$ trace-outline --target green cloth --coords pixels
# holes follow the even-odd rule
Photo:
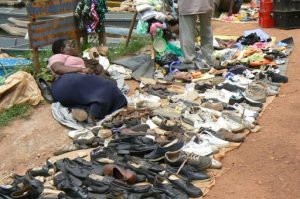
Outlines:
[[[176,56],[181,57],[183,57],[184,56],[182,50],[173,44],[167,44],[166,50],[169,51],[173,52]]]

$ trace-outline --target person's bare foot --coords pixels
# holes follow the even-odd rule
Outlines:
[[[85,110],[77,108],[73,108],[72,110],[71,108],[71,112],[73,119],[75,119],[77,121],[82,122],[86,120],[87,120],[88,116],[88,114]]]

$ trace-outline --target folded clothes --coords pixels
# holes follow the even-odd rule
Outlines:
[[[155,8],[152,6],[147,4],[143,4],[141,5],[137,5],[136,8],[137,12],[141,13],[142,12],[149,10],[153,10]]]
[[[141,13],[140,14],[140,19],[143,21],[147,21],[155,17],[157,13],[156,11],[152,10],[148,10],[146,11],[145,11]]]

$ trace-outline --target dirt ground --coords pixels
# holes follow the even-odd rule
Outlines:
[[[227,171],[216,180],[216,184],[205,198],[210,199],[218,198],[221,199],[245,199],[249,198],[264,199],[280,199],[285,198],[293,199],[300,198],[300,122],[300,104],[299,81],[300,69],[298,65],[300,50],[300,29],[294,30],[264,29],[266,32],[280,40],[288,37],[293,36],[295,43],[295,47],[290,58],[287,74],[289,78],[289,83],[282,86],[280,94],[266,110],[259,121],[262,128],[260,132],[248,136],[245,142],[238,150],[228,153],[222,162]],[[19,120],[0,130],[0,134],[4,136],[0,141],[0,179],[5,176],[13,172],[21,174],[30,168],[42,165],[47,158],[51,157],[55,148],[70,141],[67,135],[68,130],[56,122],[51,116],[50,105],[43,105],[34,109],[30,120]],[[213,21],[214,34],[219,35],[241,35],[244,30],[254,29],[258,28],[258,24],[232,24]]]

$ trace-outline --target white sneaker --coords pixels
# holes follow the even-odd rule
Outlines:
[[[237,84],[238,85],[244,86],[247,85],[253,81],[245,77],[238,75],[236,75],[230,78],[230,80],[231,80]]]
[[[201,96],[203,96],[208,99],[209,98],[215,98],[224,103],[228,104],[229,102],[230,97],[235,94],[231,92],[224,89],[219,90],[213,89],[207,89],[205,93],[201,94]]]
[[[229,145],[229,142],[227,141],[225,141],[214,136],[210,133],[208,132],[203,133],[199,134],[199,136],[202,140],[206,140],[210,143],[208,144],[215,146],[219,148],[225,147]]]
[[[158,124],[157,126],[151,119],[146,119],[146,122],[145,119],[142,119],[142,123],[147,124],[151,130],[152,129],[158,128]]]
[[[74,138],[73,140],[77,142],[77,143],[84,144],[91,144],[95,138],[95,135],[91,132],[89,131],[84,134],[82,134]]]
[[[188,142],[185,146],[183,146],[182,150],[185,152],[189,154],[193,154],[202,156],[206,156],[210,155],[214,153],[213,149],[206,143],[204,143],[198,144],[193,141]]]
[[[222,164],[222,163],[218,161],[213,158],[211,158],[212,162],[212,164],[210,168],[213,169],[221,169],[223,165]]]
[[[88,134],[90,131],[91,130],[85,129],[84,128],[82,129],[69,131],[68,136],[73,139],[74,139],[82,135]]]
[[[233,106],[232,104],[233,109],[234,107],[235,109],[236,110],[241,114],[247,117],[256,117],[258,116],[258,112],[251,110],[250,110],[243,106],[237,103],[236,102]]]
[[[160,103],[161,98],[160,97],[148,94],[147,95],[137,92],[135,94],[129,97],[128,98],[128,104],[133,104],[131,105],[136,106],[136,104],[143,102],[147,103],[146,104],[150,103],[154,103],[156,104]]]
[[[198,114],[192,114],[188,112],[190,111],[186,110],[183,115],[183,118],[189,123],[194,126],[194,127],[200,123],[203,123],[204,122]]]
[[[219,124],[223,124],[219,126],[222,126],[226,129],[231,131],[236,132],[244,130],[246,128],[243,125],[225,116],[223,116],[219,118],[217,122]]]

